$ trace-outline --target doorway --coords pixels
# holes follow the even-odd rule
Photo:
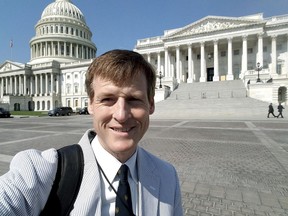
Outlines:
[[[207,82],[212,82],[213,80],[214,72],[214,68],[207,68]]]
[[[281,103],[286,102],[286,100],[287,88],[285,87],[280,87],[278,90],[278,102]]]

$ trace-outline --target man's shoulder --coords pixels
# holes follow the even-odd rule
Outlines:
[[[19,174],[24,176],[29,175],[38,175],[44,178],[49,178],[48,176],[55,174],[57,169],[58,156],[57,151],[56,149],[48,149],[44,151],[42,151],[34,149],[30,149],[19,152],[15,155],[12,160],[10,164],[10,172],[19,173]]]

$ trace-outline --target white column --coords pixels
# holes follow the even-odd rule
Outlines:
[[[73,57],[73,51],[72,53],[73,49],[73,43],[70,43],[70,57]],[[74,51],[75,51],[75,50],[74,49]],[[74,54],[75,54],[75,53],[74,52]]]
[[[157,72],[159,73],[161,70],[161,54],[159,51],[157,54]]]
[[[55,74],[51,73],[51,95],[53,95],[54,91],[54,75]]]
[[[165,70],[163,75],[167,76],[168,78],[169,76],[169,69],[168,64],[169,62],[168,61],[169,59],[168,48],[165,48]]]
[[[34,54],[34,50],[33,52],[34,48],[33,50],[34,46],[33,44],[30,48],[30,59],[33,59]]]
[[[201,73],[200,82],[206,82],[206,67],[205,52],[205,42],[201,42],[201,52],[200,56],[201,60],[201,67],[200,65],[201,69],[200,67]]]
[[[6,94],[9,93],[8,90],[8,77],[5,77],[5,84],[6,82],[5,90]]]
[[[77,44],[76,46],[75,55],[76,53],[76,58],[79,58],[79,44]]]
[[[33,77],[35,78],[35,76],[31,76],[30,77],[30,97],[33,93],[35,96],[35,81],[33,86]]]
[[[27,95],[27,75],[24,74],[23,81],[23,86],[24,90],[23,94],[26,95]]]
[[[177,76],[176,78],[178,82],[179,84],[181,80],[180,67],[180,47],[178,46],[176,46],[176,76]]]
[[[59,94],[59,88],[60,80],[60,76],[58,73],[56,76],[57,81],[56,79],[56,94]]]
[[[147,53],[147,60],[150,64],[151,62],[151,54],[149,53]]]
[[[56,56],[56,44],[53,40],[52,42],[52,50],[53,54],[51,55]]]
[[[35,94],[38,95],[39,93],[39,92],[38,89],[39,91],[38,86],[38,76],[36,73],[35,78]]]
[[[81,58],[84,59],[84,46],[82,44],[82,48],[81,51],[82,49],[81,54]]]
[[[48,53],[48,42],[45,42],[45,56],[46,56],[50,55]]]
[[[277,35],[273,35],[272,37],[271,46],[271,55],[272,65],[272,69],[271,73],[274,74],[278,73],[277,72]],[[260,64],[261,66],[261,63]]]
[[[263,33],[260,33],[256,36],[258,36],[258,51],[257,60],[256,64],[257,63],[259,62],[261,67],[262,65],[263,67]]]
[[[3,78],[0,78],[0,98],[4,97],[3,96],[3,85],[4,87],[3,83],[4,85],[3,80],[4,82]]]
[[[234,38],[230,37],[232,38],[228,38],[228,69],[227,80],[233,80],[234,78],[233,74],[233,70],[232,66],[233,68],[232,62],[233,58],[232,60],[232,39]]]
[[[17,85],[18,87],[17,82],[17,76],[14,76],[14,94],[17,94]]]
[[[193,61],[192,56],[193,55],[192,50],[193,52],[192,48],[192,44],[188,44],[188,76],[187,83],[193,83],[194,77]]]
[[[20,95],[23,94],[23,76],[21,75],[19,75],[18,78],[19,79],[18,82],[19,83],[18,86],[19,90],[18,88],[18,92]]]
[[[46,73],[45,76],[45,95],[48,95],[48,73]]]
[[[64,56],[67,56],[67,42],[64,42]]]
[[[247,51],[247,35],[243,35],[242,38],[242,65],[241,70],[242,76],[244,76],[246,71],[247,71],[248,67]]]
[[[218,54],[218,40],[214,40],[214,72],[213,81],[219,81],[219,69]]]
[[[43,91],[43,74],[40,74],[40,93],[42,97]]]

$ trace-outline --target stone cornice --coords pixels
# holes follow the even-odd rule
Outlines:
[[[166,38],[180,38],[190,36],[197,36],[201,34],[208,34],[213,32],[217,32],[230,31],[232,30],[244,28],[256,26],[263,26],[265,25],[265,21],[260,20],[254,21],[256,20],[235,19],[228,19],[211,17],[207,17],[189,25],[171,34],[166,36]]]

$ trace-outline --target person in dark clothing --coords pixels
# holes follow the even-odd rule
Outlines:
[[[271,114],[275,117],[276,117],[274,113],[274,109],[272,103],[270,103],[270,105],[268,107],[268,113],[267,117],[268,119],[270,114]]]
[[[284,118],[282,114],[282,112],[284,108],[281,104],[280,102],[278,106],[278,111],[279,113],[277,117],[278,119],[280,115],[282,119],[283,118]]]

